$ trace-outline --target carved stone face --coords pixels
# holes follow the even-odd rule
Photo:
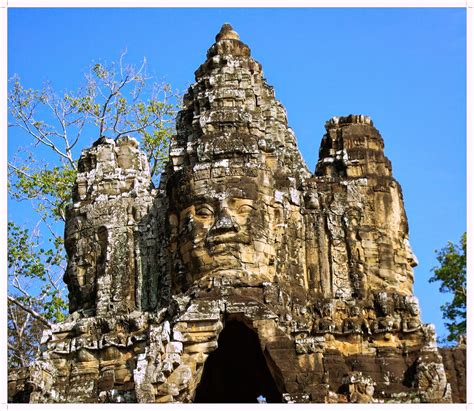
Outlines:
[[[264,195],[259,190],[258,178],[253,177],[225,178],[193,182],[188,193],[190,200],[181,207],[177,206],[176,217],[171,218],[174,222],[177,237],[176,248],[185,271],[188,284],[204,277],[209,276],[237,280],[250,285],[254,285],[272,279],[274,272],[273,265],[275,253],[272,229],[274,217],[273,208],[263,199]]]
[[[368,383],[365,387],[365,394],[366,394],[372,397],[374,395],[375,389],[374,384],[372,383]]]
[[[361,313],[360,307],[356,306],[352,307],[350,314],[353,317],[359,317]]]
[[[417,298],[414,296],[406,296],[405,299],[407,309],[410,314],[414,316],[418,316],[420,313],[419,303]]]
[[[375,299],[376,307],[379,312],[379,314],[383,316],[387,316],[390,312],[390,308],[389,297],[386,292],[380,292],[375,295]]]

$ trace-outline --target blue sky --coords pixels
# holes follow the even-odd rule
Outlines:
[[[223,23],[228,21],[251,48],[252,54],[262,65],[268,82],[275,87],[276,95],[286,108],[290,125],[295,131],[300,149],[310,169],[314,170],[325,121],[336,115],[369,114],[385,140],[385,153],[392,162],[394,176],[401,183],[410,229],[410,242],[421,264],[415,269],[415,294],[420,298],[423,321],[435,323],[439,336],[446,334],[439,307],[448,296],[438,294],[438,285],[428,283],[431,268],[436,265],[435,252],[449,241],[457,242],[466,226],[466,9],[433,8],[415,9],[171,9],[44,9],[8,9],[8,75],[18,74],[26,87],[38,88],[47,80],[58,90],[75,89],[83,80],[83,74],[92,62],[117,60],[121,51],[128,48],[127,62],[138,64],[146,56],[150,73],[183,91],[194,81],[194,72],[205,59],[205,54]],[[25,205],[19,206],[10,203],[8,218],[31,223],[33,218]],[[26,142],[23,136],[14,131],[9,133],[9,155]],[[84,135],[83,147],[90,145],[97,137]]]

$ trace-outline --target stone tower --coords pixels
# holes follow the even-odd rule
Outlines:
[[[389,160],[385,157],[383,139],[368,116],[334,117],[327,122],[315,172],[309,172],[298,150],[294,134],[288,126],[286,112],[263,77],[262,68],[229,24],[224,25],[207,53],[207,60],[196,70],[196,80],[184,97],[184,107],[177,117],[177,132],[170,149],[169,161],[158,188],[152,188],[147,162],[133,138],[102,139],[81,154],[73,204],[69,209],[65,235],[69,263],[65,278],[70,292],[70,317],[44,333],[41,358],[29,369],[30,402],[256,402],[261,395],[269,402],[452,402],[453,396],[432,325],[421,324],[417,299],[413,295],[413,268],[417,262],[408,242],[408,227],[400,186],[393,177]],[[17,382],[11,377],[11,391]]]

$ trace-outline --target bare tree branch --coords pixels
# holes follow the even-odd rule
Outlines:
[[[31,308],[27,307],[15,298],[11,296],[7,297],[9,301],[15,304],[26,312],[30,314],[35,318],[41,322],[50,329],[53,325],[44,317]]]

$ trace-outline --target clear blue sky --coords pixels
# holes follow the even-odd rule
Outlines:
[[[314,170],[325,121],[334,115],[369,114],[385,140],[386,154],[392,161],[394,176],[401,183],[409,222],[411,244],[420,262],[415,271],[415,294],[420,298],[423,321],[435,323],[439,336],[446,334],[439,306],[447,299],[440,295],[436,284],[429,284],[430,270],[436,263],[434,250],[442,248],[449,240],[457,242],[466,228],[466,15],[465,9],[437,9],[9,9],[8,34],[8,71],[10,76],[17,73],[27,87],[39,88],[46,79],[57,89],[75,89],[83,80],[83,74],[92,61],[117,59],[123,49],[128,48],[127,62],[138,64],[145,55],[151,72],[182,91],[194,81],[194,70],[204,61],[206,52],[223,22],[229,22],[251,48],[252,54],[262,65],[268,82],[275,87],[276,96],[286,107],[290,126],[295,130],[300,149],[310,169]],[[29,222],[32,218],[26,209],[10,203],[9,218]],[[9,155],[26,142],[15,131],[9,134]],[[97,136],[85,137],[84,144],[89,145]]]

